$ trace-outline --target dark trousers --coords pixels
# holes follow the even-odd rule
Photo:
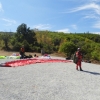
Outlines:
[[[24,55],[25,56],[23,52],[21,52],[20,55],[21,55],[20,59],[24,59]]]

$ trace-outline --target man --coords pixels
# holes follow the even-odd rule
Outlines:
[[[25,49],[23,45],[20,49],[20,55],[21,55],[20,59],[23,59],[25,54]]]
[[[42,47],[41,52],[41,54],[44,55],[45,53],[44,49]]]
[[[78,48],[76,54],[77,61],[76,64],[76,69],[77,71],[79,66],[81,72],[82,70],[83,72],[81,65],[82,58],[82,54],[80,48]]]

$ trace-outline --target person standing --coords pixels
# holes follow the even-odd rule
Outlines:
[[[45,53],[44,49],[42,47],[41,51],[41,55],[44,55]]]
[[[79,66],[81,72],[82,70],[83,72],[81,65],[82,59],[82,55],[81,50],[82,49],[78,48],[76,54],[77,61],[76,64],[76,69],[77,71]]]
[[[20,49],[20,55],[21,55],[20,59],[23,59],[25,55],[25,49],[23,45]]]

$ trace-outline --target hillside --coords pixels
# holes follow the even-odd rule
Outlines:
[[[10,51],[14,51],[19,52],[21,46],[24,45],[25,47],[26,52],[34,52],[41,53],[41,49],[44,49],[45,53],[49,54],[53,54],[62,55],[62,56],[71,58],[78,47],[80,47],[84,56],[84,58],[82,59],[89,61],[98,62],[99,64],[100,60],[100,36],[99,34],[83,33],[64,33],[48,31],[42,31],[36,30],[38,31],[30,30],[29,29],[29,33],[17,33],[19,32],[13,33],[1,32],[0,35],[0,48],[1,50]],[[20,27],[21,29],[21,26]]]

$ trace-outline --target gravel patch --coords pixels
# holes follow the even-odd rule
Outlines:
[[[84,71],[76,71],[75,66],[75,64],[71,62],[65,63],[61,63],[38,63],[24,66],[16,67],[0,67],[0,100],[100,100],[100,65],[93,64],[89,63],[86,63],[82,62],[82,67]],[[2,63],[9,60],[9,61],[12,59],[7,59],[5,60],[0,60],[0,63]],[[56,57],[54,58],[58,58],[58,59],[60,58]]]

